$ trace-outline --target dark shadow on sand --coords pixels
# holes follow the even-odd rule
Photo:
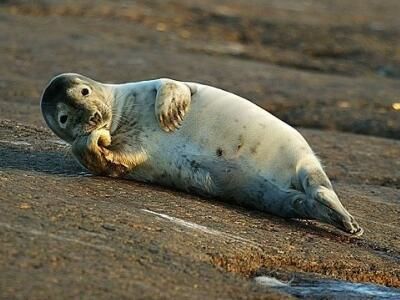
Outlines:
[[[144,183],[123,179],[118,179],[94,176],[96,178],[101,178],[105,180],[117,180],[119,185],[126,185],[128,189],[133,185],[161,192],[167,192],[177,196],[200,202],[206,202],[232,210],[240,214],[248,215],[252,218],[261,220],[266,219],[280,225],[286,226],[292,230],[301,230],[324,239],[329,239],[341,242],[355,244],[360,247],[374,250],[378,253],[382,253],[395,261],[399,261],[400,253],[390,253],[389,255],[387,250],[369,241],[347,235],[332,227],[328,227],[315,221],[310,221],[291,219],[284,219],[280,217],[246,207],[239,206],[234,203],[228,202],[221,199],[208,198],[190,194],[184,192],[179,190],[150,183]],[[8,145],[0,144],[0,170],[9,170],[30,171],[59,176],[74,177],[80,177],[91,174],[78,164],[72,156],[73,155],[59,151],[42,151],[15,145]]]
[[[71,155],[65,154],[61,152],[44,151],[40,151],[24,148],[18,146],[4,145],[0,145],[0,169],[10,169],[26,171],[31,171],[52,174],[68,175],[69,176],[76,175],[78,176],[87,171],[78,164]]]

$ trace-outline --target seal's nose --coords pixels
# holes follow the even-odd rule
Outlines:
[[[96,111],[92,116],[90,116],[89,120],[89,124],[95,126],[100,124],[102,120],[102,116],[100,112]]]

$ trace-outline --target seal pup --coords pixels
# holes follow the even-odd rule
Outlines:
[[[42,93],[41,109],[46,122],[56,135],[72,145],[72,153],[82,165],[95,174],[155,183],[210,197],[218,197],[286,218],[315,219],[332,225],[350,234],[361,235],[363,230],[340,202],[318,159],[308,144],[298,131],[248,100],[218,88],[191,82],[181,82],[170,79],[162,79],[120,84],[104,84],[78,74],[66,73],[54,77]]]

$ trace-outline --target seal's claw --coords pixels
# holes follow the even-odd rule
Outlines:
[[[355,220],[351,214],[349,220],[344,220],[343,223],[345,224],[343,224],[346,229],[344,230],[346,231],[350,234],[356,236],[361,236],[364,232],[364,231]]]
[[[356,231],[350,232],[351,234],[358,237],[363,235],[364,231],[363,228],[359,227],[358,228]]]
[[[168,132],[172,132],[179,128],[183,122],[184,116],[188,109],[190,105],[191,99],[191,92],[188,86],[182,83],[171,80],[163,80],[162,83],[158,89],[157,92],[155,107],[155,113],[158,120],[160,126],[164,131]]]
[[[180,116],[182,115],[178,113],[176,119],[177,117],[177,119],[179,123],[180,126],[183,120],[183,116]]]
[[[181,125],[180,126],[179,121],[176,117],[173,121],[173,124],[176,129],[180,129],[179,128]]]

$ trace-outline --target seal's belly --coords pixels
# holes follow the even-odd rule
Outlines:
[[[178,133],[189,143],[198,144],[200,151],[219,159],[239,161],[244,160],[251,174],[258,173],[282,183],[286,183],[294,173],[299,157],[304,157],[305,152],[313,153],[304,139],[296,130],[259,107],[247,100],[233,94],[214,88],[201,86],[197,94],[193,96],[191,109],[186,117],[186,121]]]
[[[155,166],[147,166],[154,171],[144,172],[148,174],[156,174],[156,178],[149,181],[159,181],[163,178],[182,178],[182,169],[189,169],[188,172],[198,171],[199,167],[215,176],[224,176],[219,172],[221,168],[226,168],[226,164],[240,168],[240,175],[247,177],[262,176],[282,186],[289,186],[293,177],[299,157],[304,156],[304,152],[312,153],[308,145],[299,133],[288,125],[254,104],[236,95],[214,88],[201,85],[192,99],[191,108],[186,116],[182,126],[179,130],[173,133],[162,133],[156,137],[157,141],[150,141],[152,145],[159,145],[152,157]]]

